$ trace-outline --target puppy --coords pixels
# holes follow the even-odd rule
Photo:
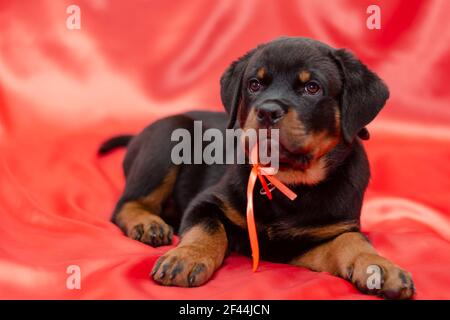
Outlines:
[[[324,271],[345,279],[354,284],[360,291],[392,299],[410,299],[415,291],[411,275],[377,253],[368,240],[360,231],[360,215],[363,198],[370,176],[368,160],[360,139],[368,139],[368,133],[365,126],[373,120],[388,99],[389,92],[382,80],[346,50],[338,50],[312,39],[283,37],[259,46],[232,63],[221,78],[221,98],[227,113],[195,112],[168,117],[151,124],[135,137],[123,136],[110,139],[99,150],[103,154],[119,146],[129,145],[123,165],[126,180],[126,186],[111,219],[127,236],[155,247],[171,244],[174,229],[181,237],[179,245],[158,259],[150,276],[159,284],[186,287],[200,286],[208,281],[230,251],[251,255],[245,214],[247,201],[246,190],[251,165],[247,164],[214,165],[175,165],[171,160],[171,151],[175,144],[170,137],[175,129],[183,128],[193,134],[195,120],[203,121],[203,127],[216,128],[223,131],[227,128],[257,129],[279,129],[279,170],[276,177],[291,188],[299,196],[293,202],[274,189],[272,201],[260,192],[258,182],[254,194],[254,210],[262,259],[304,267],[320,272]],[[374,266],[380,270],[380,285],[374,287],[367,284]]]

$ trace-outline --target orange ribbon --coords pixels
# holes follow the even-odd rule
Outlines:
[[[258,163],[258,149],[256,144],[251,151],[250,156],[251,162],[253,166],[249,178],[247,189],[247,209],[246,213],[248,229],[253,260],[253,273],[257,270],[259,262],[259,247],[256,227],[254,215],[253,198],[253,192],[257,177],[260,180],[266,195],[272,201],[272,195],[268,185],[265,179],[270,180],[268,181],[291,200],[295,199],[297,195],[273,175],[275,172],[273,168],[269,167],[261,167]]]

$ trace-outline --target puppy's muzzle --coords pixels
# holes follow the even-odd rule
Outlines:
[[[268,126],[274,125],[281,120],[285,116],[286,112],[281,103],[274,101],[267,101],[256,107],[256,117],[258,121],[261,125]]]

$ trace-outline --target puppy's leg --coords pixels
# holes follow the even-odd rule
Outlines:
[[[178,128],[191,129],[193,120],[183,116],[173,116],[155,122],[145,129],[129,143],[123,165],[126,181],[125,191],[117,204],[112,218],[113,222],[119,226],[126,235],[132,238],[154,246],[166,245],[171,243],[173,230],[160,216],[164,216],[163,207],[166,201],[171,196],[180,167],[173,164],[171,157],[172,148],[178,143],[170,140],[174,130]]]
[[[152,274],[153,279],[160,284],[186,287],[199,286],[207,282],[222,263],[228,248],[228,240],[225,228],[222,222],[223,212],[217,197],[214,195],[214,191],[210,188],[201,193],[192,201],[190,206],[184,215],[180,229],[181,239],[177,247],[169,251],[161,257],[156,263],[153,269]]]
[[[164,285],[169,285],[186,287],[199,286],[208,281],[215,271],[222,263],[228,246],[228,242],[224,227],[221,223],[217,221],[217,225],[212,229],[208,226],[202,223],[195,225],[184,232],[179,245],[159,258],[153,269],[152,274],[154,280]]]
[[[113,220],[122,230],[128,237],[137,240],[155,247],[163,245],[169,245],[172,241],[173,231],[172,227],[165,223],[160,216],[162,209],[162,205],[171,193],[176,179],[177,167],[172,167],[167,173],[161,184],[152,190],[148,195],[132,200],[124,201],[118,208],[113,216]]]
[[[350,281],[361,291],[365,293],[379,295],[389,299],[408,299],[412,297],[415,291],[411,275],[409,272],[403,270],[388,260],[378,255],[374,249],[364,236],[357,232],[349,232],[343,234],[328,242],[317,247],[291,261],[291,264],[304,267],[321,272],[328,272],[334,275],[341,277]],[[371,282],[377,275],[372,274],[378,267],[381,272],[379,286],[376,285],[376,281]]]

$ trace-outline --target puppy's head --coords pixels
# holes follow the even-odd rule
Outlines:
[[[280,166],[279,177],[287,183],[301,183],[314,184],[325,178],[330,159],[326,156],[338,145],[351,146],[358,134],[362,137],[367,134],[365,126],[372,121],[384,105],[389,95],[388,89],[380,79],[348,51],[334,49],[320,42],[309,39],[283,37],[269,43],[258,46],[236,61],[227,69],[221,79],[221,96],[223,104],[230,115],[229,127],[234,127],[236,123],[243,129],[279,129],[280,137]]]

